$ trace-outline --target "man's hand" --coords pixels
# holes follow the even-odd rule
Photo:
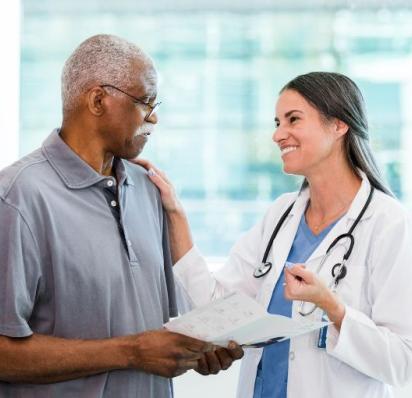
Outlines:
[[[191,369],[197,369],[199,361],[216,347],[213,344],[205,342],[183,335],[165,330],[154,330],[145,332],[136,336],[129,336],[135,339],[132,352],[132,367],[147,372],[170,378],[180,375]]]
[[[242,348],[234,342],[230,342],[228,348],[219,347],[214,351],[205,353],[204,357],[198,360],[198,365],[197,369],[195,369],[198,373],[203,375],[216,374],[220,371],[228,369],[232,364],[236,360],[242,358],[244,353]]]
[[[199,360],[208,352],[215,349],[215,345],[162,329],[144,332],[140,334],[93,340],[83,340],[67,339],[35,334],[29,337],[21,338],[11,338],[4,336],[0,336],[0,381],[11,383],[49,384],[85,377],[114,370],[134,369],[167,377],[173,377],[181,374],[190,369],[197,369]]]

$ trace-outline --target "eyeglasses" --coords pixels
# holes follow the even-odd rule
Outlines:
[[[114,89],[124,94],[132,99],[135,104],[139,104],[143,105],[148,108],[149,108],[149,110],[144,119],[146,121],[155,113],[159,106],[160,106],[161,102],[154,103],[153,105],[131,95],[117,87],[109,84],[104,84],[99,86],[103,88],[105,87],[109,87]]]

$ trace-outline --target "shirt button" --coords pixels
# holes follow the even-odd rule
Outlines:
[[[112,207],[116,207],[117,206],[117,202],[114,200],[113,199],[110,203]]]
[[[295,358],[295,354],[294,351],[290,351],[289,354],[289,358],[292,362]]]
[[[107,184],[108,187],[112,187],[114,184],[115,183],[111,180],[109,180],[108,179]]]
[[[132,244],[130,240],[127,240],[127,245],[129,246],[133,245]]]

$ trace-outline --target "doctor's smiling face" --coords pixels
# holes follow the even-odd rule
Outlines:
[[[307,177],[314,173],[320,172],[322,168],[327,167],[329,161],[333,161],[336,156],[342,156],[342,149],[343,137],[347,130],[347,126],[343,123],[335,119],[328,120],[313,106],[301,95],[297,91],[290,89],[281,92],[276,105],[276,114],[275,121],[276,127],[273,137],[274,142],[280,147],[284,167],[284,171],[289,174],[301,175]]]

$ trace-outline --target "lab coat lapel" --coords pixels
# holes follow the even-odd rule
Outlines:
[[[347,233],[361,211],[368,197],[370,190],[370,184],[366,176],[363,172],[359,171],[362,178],[361,186],[352,203],[348,211],[336,225],[329,232],[307,261],[308,263],[316,260],[316,259],[325,255],[327,250],[335,238],[342,234]],[[340,253],[345,251],[349,244],[349,239],[342,239],[335,247],[334,251]],[[361,219],[364,220],[370,217],[372,213],[370,206]],[[339,251],[338,246],[343,246]],[[356,230],[355,228],[354,234],[356,234]]]
[[[266,309],[271,298],[274,287],[280,275],[291,248],[293,242],[298,228],[301,217],[305,209],[308,198],[308,190],[306,189],[300,192],[290,213],[284,223],[273,243],[271,251],[268,257],[273,265],[271,272],[269,272],[262,286],[261,295],[261,302]],[[282,215],[279,215],[279,220]],[[276,228],[274,224],[273,229]]]

